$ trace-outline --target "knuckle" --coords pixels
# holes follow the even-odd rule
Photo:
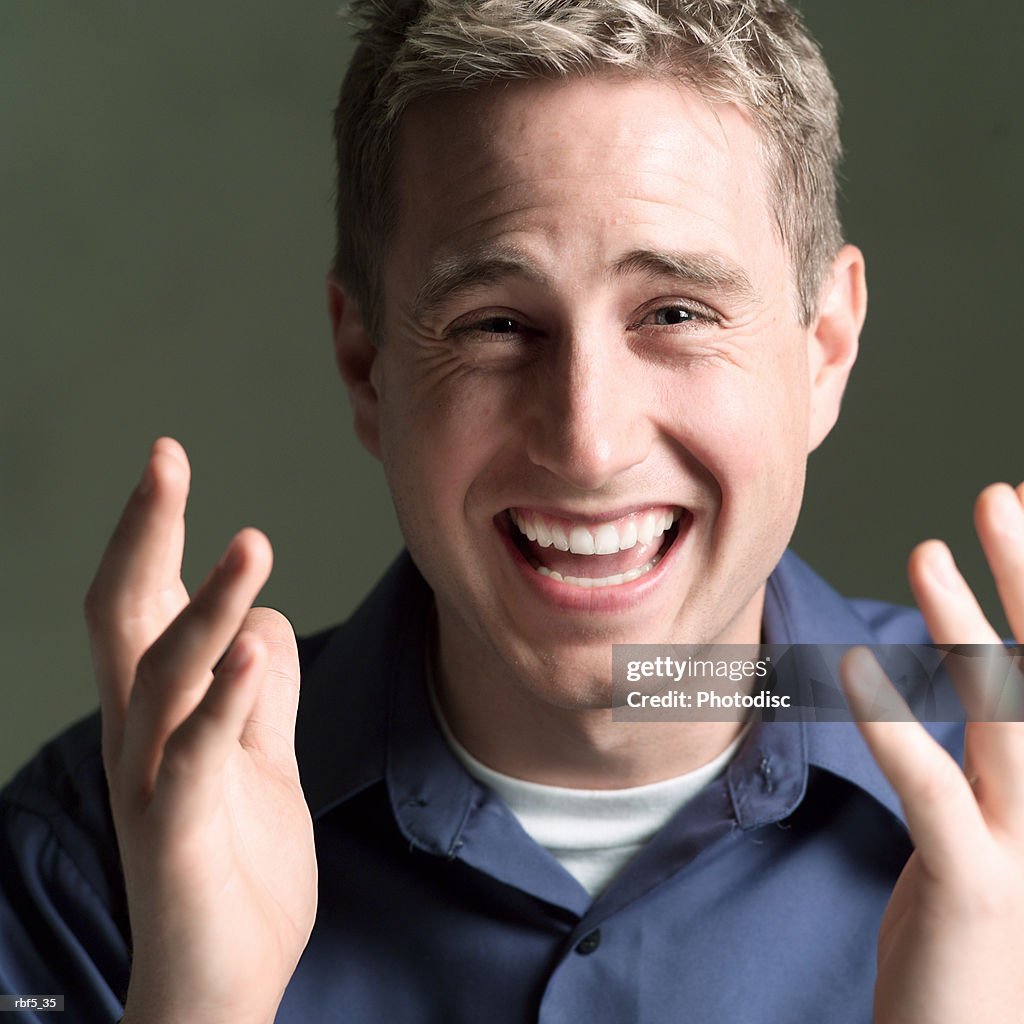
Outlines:
[[[82,610],[86,623],[91,626],[102,625],[108,617],[108,604],[97,583],[95,581],[87,591],[83,599]]]

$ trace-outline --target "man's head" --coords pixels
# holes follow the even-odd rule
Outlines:
[[[337,155],[337,241],[334,272],[360,304],[376,341],[380,339],[381,263],[396,226],[393,170],[396,129],[402,115],[416,100],[453,90],[476,90],[495,83],[618,73],[625,76],[673,78],[711,101],[735,103],[747,111],[756,127],[769,184],[768,199],[775,225],[791,257],[795,295],[802,324],[807,325],[816,311],[821,285],[842,238],[836,206],[836,170],[840,154],[836,94],[820,52],[796,13],[782,0],[538,0],[534,2],[437,0],[353,0],[350,6],[360,26],[360,44],[343,84],[335,119]]]
[[[330,293],[338,361],[353,401],[357,431],[369,450],[383,460],[407,546],[436,594],[445,667],[464,679],[513,680],[512,689],[564,707],[598,707],[606,700],[610,642],[757,642],[764,582],[788,542],[800,507],[806,457],[833,426],[864,310],[863,265],[856,249],[830,247],[808,310],[796,297],[789,228],[780,228],[775,174],[760,122],[743,103],[710,97],[674,75],[607,68],[598,73],[537,77],[433,91],[408,103],[393,127],[387,169],[390,226],[371,273],[381,301],[374,339],[359,308],[366,302],[347,273]],[[569,15],[583,5],[535,5]],[[708,49],[703,64],[723,59]]]

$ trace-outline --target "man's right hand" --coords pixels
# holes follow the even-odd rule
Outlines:
[[[86,614],[102,706],[104,760],[125,877],[134,954],[124,1021],[152,1024],[266,1024],[271,1021],[312,928],[316,909],[317,879],[311,819],[300,787],[293,740],[299,689],[299,667],[292,628],[280,613],[250,606],[270,573],[272,553],[265,535],[253,529],[241,530],[191,600],[180,577],[190,465],[180,444],[164,437],[154,444],[150,459],[110,541],[86,599]]]

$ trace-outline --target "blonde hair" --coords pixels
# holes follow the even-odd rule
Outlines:
[[[734,102],[747,111],[758,130],[768,174],[769,199],[777,231],[791,257],[799,319],[808,326],[817,312],[824,277],[842,241],[837,208],[836,174],[840,155],[837,95],[820,51],[796,10],[780,0],[354,0],[348,6],[357,25],[358,46],[343,82],[335,115],[337,244],[333,271],[355,297],[374,339],[380,339],[380,273],[384,251],[394,226],[392,151],[397,120],[415,99],[449,90],[473,90],[498,81],[592,75],[611,70],[634,76],[671,76],[713,102]]]

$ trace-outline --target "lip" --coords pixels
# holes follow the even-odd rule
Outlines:
[[[505,548],[523,580],[540,599],[553,608],[561,611],[583,613],[621,613],[637,606],[648,598],[669,572],[686,544],[693,522],[693,513],[685,509],[677,524],[677,535],[665,553],[654,567],[636,580],[613,586],[594,588],[582,588],[564,584],[546,577],[534,570],[516,544],[512,536],[513,527],[506,511],[495,517],[495,527]],[[648,504],[613,513],[617,518],[663,506]],[[577,522],[607,522],[612,516],[603,511],[600,516],[573,516]],[[533,510],[555,517],[567,518],[565,510],[547,510],[528,506]]]

